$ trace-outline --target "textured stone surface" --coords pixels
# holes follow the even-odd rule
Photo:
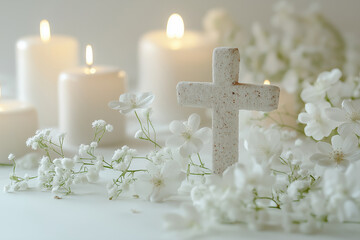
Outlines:
[[[243,84],[238,82],[240,56],[237,48],[226,48],[222,47],[214,49],[213,56],[213,83],[193,82],[180,82],[177,86],[178,102],[182,105],[196,107],[203,107],[212,108],[213,119],[212,123],[213,133],[213,170],[215,174],[220,174],[229,166],[238,161],[238,146],[239,142],[238,138],[239,120],[239,109],[263,111],[269,111],[277,109],[280,89],[278,87],[270,85],[263,85]]]

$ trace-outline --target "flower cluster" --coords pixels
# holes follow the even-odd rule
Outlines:
[[[21,190],[26,190],[28,187],[28,180],[37,179],[40,189],[45,190],[52,191],[56,196],[61,195],[67,195],[72,193],[71,185],[75,184],[89,182],[96,182],[99,177],[99,172],[103,166],[103,158],[101,155],[97,155],[95,151],[105,132],[109,132],[113,129],[112,125],[108,124],[103,120],[98,120],[93,122],[92,126],[94,130],[94,141],[89,145],[80,144],[78,154],[72,157],[66,157],[63,148],[65,136],[64,134],[56,135],[55,131],[50,129],[40,130],[35,133],[37,134],[27,140],[27,145],[34,150],[38,150],[39,149],[43,151],[43,156],[41,158],[37,176],[30,177],[26,175],[23,177],[17,176],[15,170],[16,166],[15,157],[12,153],[9,156],[9,160],[13,162],[13,172],[10,177],[11,183],[5,187],[5,191],[9,192]]]
[[[33,177],[26,176],[22,177],[17,176],[15,170],[15,158],[12,154],[8,157],[14,164],[14,169],[10,178],[11,182],[4,190],[8,192],[28,189],[28,180],[37,179],[40,189],[51,191],[57,196],[72,194],[72,185],[82,183],[92,183],[98,181],[100,171],[104,169],[112,170],[118,175],[107,186],[109,199],[115,199],[121,196],[131,196],[157,202],[165,200],[178,193],[178,189],[184,186],[183,182],[191,181],[211,174],[211,170],[205,166],[199,154],[204,144],[209,140],[211,133],[210,128],[200,128],[200,117],[196,114],[192,114],[186,122],[173,121],[170,125],[170,131],[175,134],[167,142],[167,147],[162,147],[156,137],[156,132],[151,119],[151,109],[147,108],[155,97],[149,93],[141,94],[125,93],[116,101],[109,103],[110,107],[124,114],[134,112],[140,126],[139,131],[135,134],[135,138],[148,142],[154,146],[153,150],[144,156],[139,155],[137,151],[125,145],[115,151],[111,159],[106,159],[96,151],[98,146],[105,133],[113,130],[112,125],[108,124],[103,120],[97,120],[93,122],[94,136],[90,144],[80,144],[77,155],[70,157],[64,155],[63,147],[65,136],[64,134],[57,136],[53,130],[49,129],[36,132],[35,136],[28,139],[27,145],[35,150],[40,149],[44,154],[40,161],[40,165],[38,169],[38,175]],[[146,167],[138,168],[140,163]]]

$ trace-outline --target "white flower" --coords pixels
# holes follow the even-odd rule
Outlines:
[[[71,169],[75,166],[75,162],[74,159],[67,158],[63,158],[61,161],[62,164],[65,169]]]
[[[91,183],[95,183],[94,182],[98,181],[99,177],[99,170],[95,167],[91,167],[87,170],[89,171],[86,173],[87,180]]]
[[[280,140],[281,134],[278,130],[274,129],[267,129],[265,130],[261,128],[254,127],[249,131],[249,136],[245,138],[244,145],[245,149],[253,156],[255,157],[258,162],[270,163],[278,161],[280,155],[282,150],[282,144]]]
[[[319,152],[312,155],[310,159],[318,164],[322,166],[340,166],[344,168],[348,166],[350,162],[360,160],[360,150],[358,147],[358,138],[353,134],[348,134],[344,138],[339,135],[333,136],[331,139],[331,144],[324,142],[317,142],[317,148]]]
[[[142,109],[146,108],[152,103],[154,99],[154,95],[153,95],[149,92],[145,93],[140,93],[136,94],[132,93],[125,93],[121,95],[120,94],[119,101],[113,101],[109,103],[109,107],[113,109],[118,110],[123,114],[126,114],[134,110],[138,109]]]
[[[327,108],[331,107],[328,102],[319,102],[315,104],[313,103],[305,103],[305,112],[299,114],[298,119],[300,123],[307,124],[304,130],[306,135],[312,137],[316,140],[320,140],[325,137],[329,136],[332,130],[336,128],[338,124],[334,121],[328,118],[325,112]]]
[[[303,101],[308,103],[311,102],[315,103],[316,102],[324,100],[326,93],[326,91],[330,89],[332,85],[333,85],[338,82],[342,75],[341,71],[338,69],[334,69],[330,72],[324,72],[319,75],[314,85],[309,85],[303,89],[301,93],[301,97]]]
[[[91,148],[96,148],[98,145],[98,143],[96,142],[91,142],[90,145]]]
[[[129,167],[133,158],[137,153],[135,149],[131,149],[127,146],[126,145],[121,148],[122,149],[117,149],[114,153],[112,159],[112,164],[115,170],[124,171]]]
[[[47,142],[50,142],[51,140],[51,133],[52,129],[44,129],[42,130],[37,130],[35,135],[32,137],[27,139],[26,144],[27,146],[32,148],[33,150],[37,150],[39,143],[41,144],[45,143],[47,146]]]
[[[87,145],[81,144],[79,147],[79,148],[78,152],[80,156],[85,156],[87,153],[90,147],[91,146]]]
[[[327,169],[324,174],[322,183],[322,192],[324,196],[321,200],[325,206],[326,210],[328,214],[328,220],[331,222],[342,222],[347,220],[349,221],[360,218],[360,180],[359,176],[360,166],[358,161],[356,164],[351,164],[345,172],[338,169]]]
[[[351,101],[352,100],[344,100],[342,103],[342,109],[336,108],[330,108],[326,109],[326,113],[329,118],[339,123],[341,125],[338,127],[338,131],[342,136],[342,134],[347,135],[351,133],[355,133],[356,135],[360,136],[360,99],[359,99]]]
[[[106,122],[106,121],[99,119],[101,120],[95,120],[92,124],[92,128],[100,128],[105,127],[107,123]]]
[[[15,159],[15,155],[12,153],[10,153],[8,157],[9,162],[10,161],[14,161]]]
[[[170,131],[174,134],[167,140],[166,145],[170,147],[179,148],[181,156],[187,157],[193,153],[199,153],[204,143],[209,141],[211,137],[211,129],[206,127],[199,129],[200,121],[200,116],[197,114],[193,114],[189,116],[189,117],[187,122],[176,121],[172,121],[169,126]]]
[[[107,124],[105,128],[107,132],[112,132],[114,128],[111,124]]]
[[[152,202],[159,202],[177,193],[178,188],[179,188],[181,183],[185,178],[186,175],[180,169],[179,165],[174,161],[167,161],[163,166],[150,163],[148,166],[148,173],[139,174],[137,178],[138,179],[135,183],[135,190],[139,196],[144,198]]]

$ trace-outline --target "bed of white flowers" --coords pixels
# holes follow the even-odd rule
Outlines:
[[[123,114],[135,114],[140,126],[134,137],[152,145],[154,150],[143,156],[138,154],[136,150],[125,146],[115,151],[111,159],[105,159],[97,150],[98,145],[105,133],[113,130],[112,126],[101,120],[93,122],[94,136],[89,145],[81,145],[76,156],[65,156],[63,149],[65,135],[54,136],[51,130],[41,130],[26,142],[29,147],[43,151],[37,176],[17,176],[15,156],[9,154],[9,160],[14,163],[9,185],[5,186],[5,191],[9,192],[28,189],[28,181],[37,181],[40,189],[52,191],[58,198],[72,193],[73,184],[98,181],[100,171],[112,171],[118,174],[107,186],[109,199],[128,197],[142,198],[154,202],[165,201],[181,193],[189,196],[180,211],[165,215],[164,226],[171,230],[204,230],[224,224],[240,224],[255,230],[272,228],[309,233],[319,230],[325,223],[360,223],[360,149],[359,145],[360,129],[360,93],[359,60],[356,49],[351,50],[342,36],[319,12],[314,10],[303,13],[294,10],[293,6],[282,2],[276,6],[272,24],[277,29],[266,33],[257,23],[247,37],[240,26],[236,25],[223,9],[211,11],[205,18],[205,30],[221,44],[228,45],[237,44],[245,55],[242,71],[254,82],[268,78],[278,82],[299,97],[297,113],[293,117],[295,126],[282,121],[281,115],[287,113],[277,112],[278,118],[274,118],[272,114],[241,111],[240,128],[240,161],[229,168],[221,176],[213,175],[199,154],[204,145],[211,140],[211,128],[200,128],[200,117],[193,113],[186,122],[174,121],[169,126],[172,135],[163,147],[159,142],[151,118],[151,103],[155,97],[149,93],[127,93],[120,96],[119,101],[110,102],[109,106]],[[135,168],[133,162],[141,159],[147,162],[145,168]]]

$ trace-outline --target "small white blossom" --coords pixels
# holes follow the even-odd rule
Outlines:
[[[121,112],[119,113],[126,114],[132,112],[133,110],[140,109],[148,108],[148,106],[152,103],[154,99],[154,95],[153,95],[149,92],[145,93],[140,93],[136,94],[132,93],[125,93],[121,95],[120,94],[119,101],[113,101],[109,103],[109,107],[113,109],[118,110]]]
[[[324,142],[318,142],[316,146],[319,152],[312,155],[310,159],[318,164],[322,166],[339,166],[345,169],[351,162],[355,161],[360,160],[360,150],[358,146],[358,139],[354,134],[350,134],[343,137],[339,135],[333,136],[331,139],[331,144]]]
[[[106,129],[107,132],[112,132],[114,128],[111,124],[107,124],[105,129]]]
[[[174,134],[166,141],[166,145],[170,147],[179,148],[180,152],[182,156],[186,157],[194,153],[199,153],[204,143],[209,141],[211,137],[211,129],[206,127],[199,129],[200,123],[200,116],[197,114],[193,114],[189,116],[189,117],[187,122],[176,121],[172,121],[169,126],[170,131]]]
[[[177,191],[180,186],[186,175],[181,171],[179,166],[177,162],[173,161],[167,161],[163,166],[150,163],[147,168],[149,172],[138,175],[138,179],[135,183],[135,190],[139,196],[144,198],[152,202],[159,202],[164,200],[177,193]]]
[[[338,69],[334,69],[330,72],[324,72],[319,75],[314,85],[309,85],[303,89],[301,93],[301,97],[304,102],[308,103],[310,102],[315,103],[319,101],[323,101],[325,97],[327,90],[329,90],[332,86],[333,85],[338,82],[342,75],[341,71]]]
[[[101,120],[95,120],[92,124],[92,128],[100,128],[105,127],[107,123],[105,122],[107,121]]]
[[[64,158],[61,160],[62,166],[66,169],[73,169],[74,165],[75,167],[75,163],[74,159],[68,158]]]
[[[14,161],[15,159],[15,155],[12,153],[10,153],[8,157],[9,162],[10,161]]]
[[[354,133],[359,136],[360,136],[360,99],[356,99],[358,100],[344,100],[342,103],[342,109],[336,108],[330,108],[326,109],[326,113],[328,117],[332,120],[337,122],[340,124],[338,128],[338,130],[339,134],[343,134],[348,135],[346,134]]]
[[[325,137],[329,136],[333,129],[337,127],[338,123],[328,118],[325,111],[332,106],[327,102],[319,102],[315,104],[313,103],[306,103],[305,108],[305,112],[299,114],[298,119],[300,123],[306,124],[304,131],[305,131],[306,136],[311,136],[316,140],[320,140]]]
[[[98,145],[98,143],[96,142],[91,142],[90,145],[91,148],[96,148]]]

